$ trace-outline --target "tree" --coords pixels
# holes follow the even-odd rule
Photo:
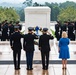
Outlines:
[[[58,16],[60,11],[59,7],[55,6],[54,6],[52,10],[50,11],[52,11],[51,15],[52,17],[52,21],[57,21],[58,18],[56,17]]]
[[[72,6],[76,8],[76,3],[72,1],[67,1],[63,3],[60,3],[59,6],[61,8],[66,8]]]
[[[50,19],[53,21],[56,21],[57,19],[58,14],[59,16],[60,9],[57,3],[51,3],[51,4],[47,2],[45,2],[45,5],[51,8],[51,10],[50,17],[51,15]]]
[[[36,1],[34,4],[33,2],[33,6],[40,6],[40,3],[39,5]]]
[[[76,21],[76,7],[75,9],[72,5],[71,7],[66,7],[68,8],[64,9],[61,10],[59,15],[58,16],[58,20],[63,22],[64,21],[68,21],[68,19],[71,21]]]
[[[27,0],[24,2],[22,3],[25,4],[27,6],[32,6],[32,0]]]
[[[18,8],[20,9],[16,9],[16,10],[20,17],[20,21],[24,21],[25,19],[24,8]]]
[[[5,8],[0,7],[0,20],[1,22],[7,19],[8,21],[12,21],[10,20],[15,21],[19,21],[20,19],[19,15],[17,14],[15,9],[10,7],[10,8],[3,7]]]

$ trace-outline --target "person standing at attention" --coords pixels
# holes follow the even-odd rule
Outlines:
[[[28,28],[28,33],[24,35],[23,48],[25,52],[26,50],[26,60],[27,66],[27,70],[33,70],[32,63],[33,65],[33,61],[34,49],[35,51],[34,46],[34,39],[38,39],[38,37],[35,33],[31,32],[33,31],[33,28],[31,27]]]
[[[39,41],[39,49],[41,52],[42,64],[43,70],[48,70],[49,63],[49,59],[50,47],[49,41],[52,39],[54,39],[54,37],[48,32],[48,28],[43,28],[43,34],[40,36]]]
[[[59,49],[58,50],[59,54],[59,58],[63,59],[62,60],[62,69],[66,69],[67,67],[66,68],[67,60],[68,59],[70,58],[69,49],[68,44],[69,46],[70,41],[66,32],[64,30],[62,33],[62,38],[60,38],[59,43]]]
[[[20,35],[19,28],[18,26],[14,26],[14,28],[15,32],[11,34],[10,39],[10,45],[13,51],[13,55],[14,65],[15,70],[19,70],[20,68],[20,63],[21,51],[22,48],[21,39],[23,36],[21,33]]]

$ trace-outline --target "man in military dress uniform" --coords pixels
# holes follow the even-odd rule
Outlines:
[[[9,39],[10,37],[14,31],[14,24],[13,26],[12,21],[10,21],[10,23],[8,25],[8,35]]]
[[[19,23],[19,21],[17,21],[15,26],[19,26],[19,31],[23,30],[22,29],[22,27]]]
[[[67,30],[68,26],[68,22],[66,21],[63,22],[65,23],[61,26],[60,37],[62,36],[62,32],[65,31],[69,31]]]
[[[47,70],[48,69],[49,61],[49,56],[50,46],[49,41],[50,39],[54,39],[53,35],[52,37],[51,35],[48,31],[48,29],[47,28],[43,28],[43,34],[40,36],[39,41],[39,50],[41,51],[42,63],[43,70]]]
[[[32,67],[33,61],[34,49],[34,39],[38,39],[38,36],[32,32],[33,28],[31,27],[29,27],[28,30],[28,34],[25,34],[24,36],[23,47],[26,52],[26,58],[27,66],[27,70],[32,70],[34,68]]]
[[[1,29],[1,22],[0,24],[0,41],[1,39],[2,34]]]
[[[22,36],[18,30],[19,30],[19,27],[17,26],[14,27],[15,31],[11,36],[10,39],[10,45],[13,51],[13,57],[15,70],[19,70],[20,68],[20,63],[21,51],[22,47],[21,43],[21,39],[23,36],[23,34]]]
[[[3,21],[5,22],[2,22],[1,28],[2,32],[2,41],[4,41],[8,40],[8,25],[7,21]]]
[[[57,23],[55,26],[55,35],[58,41],[60,38],[60,22],[58,20]]]
[[[71,40],[73,40],[74,36],[73,30],[74,32],[74,27],[73,23],[70,22],[68,25],[68,38]]]

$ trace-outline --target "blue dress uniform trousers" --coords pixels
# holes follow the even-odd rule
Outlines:
[[[30,52],[26,51],[26,59],[27,65],[27,69],[30,69],[31,71],[33,62],[33,57],[34,51]]]

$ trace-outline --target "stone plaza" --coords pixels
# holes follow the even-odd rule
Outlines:
[[[35,45],[34,59],[32,60],[34,60],[33,63],[33,70],[31,71],[27,71],[26,68],[26,57],[25,52],[22,48],[21,55],[21,69],[19,70],[14,70],[13,59],[13,52],[10,46],[10,45],[9,41],[1,42],[0,43],[0,75],[76,75],[76,53],[75,55],[76,49],[75,51],[76,45],[76,41],[71,41],[69,46],[70,54],[70,59],[68,59],[67,69],[65,70],[62,69],[61,59],[59,59],[58,46],[58,41],[56,41],[56,37],[53,41],[50,42],[53,43],[49,46],[51,47],[50,55],[49,59],[50,59],[49,65],[49,69],[48,70],[44,70],[42,69],[41,58],[41,54],[39,50],[37,45]],[[41,9],[40,12],[37,12],[37,10],[32,8],[33,9],[31,13],[30,12],[29,9],[29,7],[26,12],[27,12],[28,12],[30,13],[26,13],[27,17],[30,17],[28,18],[27,18],[23,26],[22,32],[23,31],[28,29],[26,28],[32,25],[33,26],[37,26],[37,24],[40,26],[45,27],[52,28],[50,24],[50,19],[48,18],[49,16],[47,12],[43,13],[42,12],[42,8]],[[37,17],[34,16],[36,15],[38,14],[38,15]],[[35,21],[36,17],[37,18],[37,20]],[[41,20],[40,18],[39,16],[41,16]],[[34,17],[33,19],[30,18]],[[44,7],[43,9],[45,10]],[[33,11],[34,10],[35,10],[35,12]],[[41,15],[42,13],[43,15]],[[29,15],[30,14],[32,14],[30,15]],[[40,21],[42,22],[39,22]],[[54,26],[53,27],[54,29]],[[22,42],[23,44],[23,41]]]
[[[65,70],[62,69],[61,60],[62,59],[59,59],[58,47],[56,42],[52,45],[51,46],[50,56],[50,60],[49,64],[50,62],[49,69],[47,70],[42,70],[41,59],[41,54],[39,50],[38,51],[38,47],[39,46],[35,45],[34,60],[33,65],[33,70],[31,71],[27,71],[26,68],[26,56],[24,51],[22,48],[21,57],[21,69],[19,71],[15,71],[14,69],[13,60],[13,51],[11,49],[8,41],[4,42],[0,42],[0,52],[3,54],[0,54],[0,75],[11,75],[9,74],[14,75],[75,75],[76,73],[75,68],[76,70],[76,54],[73,53],[76,51],[75,49],[76,45],[76,42],[71,42],[69,46],[70,50],[70,59],[68,61],[67,69]]]

